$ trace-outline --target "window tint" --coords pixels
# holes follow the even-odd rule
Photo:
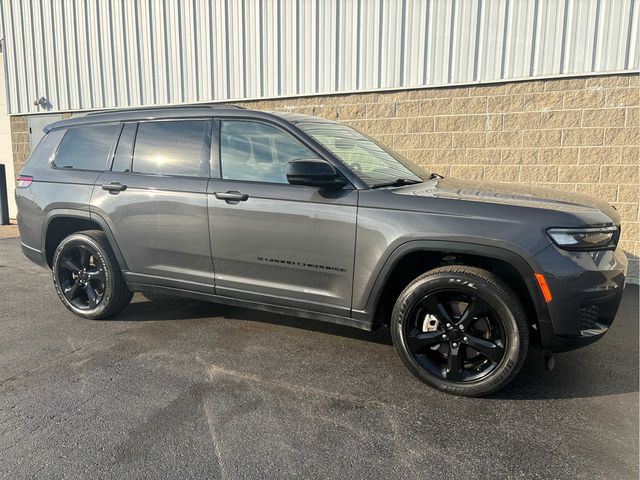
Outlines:
[[[287,163],[292,160],[302,158],[312,158],[317,157],[293,137],[277,128],[259,122],[241,121],[223,121],[221,128],[220,150],[222,173],[222,179],[244,180],[274,183],[288,183],[286,177]]]
[[[65,130],[55,130],[51,131],[43,137],[29,158],[28,163],[32,165],[44,165],[52,158],[59,143],[65,132]]]
[[[131,169],[132,154],[135,135],[137,127],[137,123],[126,123],[123,128],[116,149],[112,167],[112,171],[121,172],[129,172]]]
[[[205,120],[180,120],[174,121],[140,122],[138,126],[138,130],[135,142],[133,164],[133,171],[141,173],[188,176],[209,176],[209,150],[210,122]]]
[[[345,125],[335,122],[315,121],[317,122],[303,122],[295,124],[320,143],[346,164],[365,182],[370,185],[375,185],[380,183],[393,182],[399,179],[406,179],[421,181],[425,173],[395,152],[387,148],[383,148],[364,134]]]
[[[118,125],[100,125],[98,126],[92,126],[69,128],[66,132],[57,151],[54,162],[56,167],[61,168],[71,168],[91,170],[104,170],[107,162],[107,158],[119,127]]]

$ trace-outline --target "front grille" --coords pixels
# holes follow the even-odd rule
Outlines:
[[[580,326],[581,330],[588,330],[594,328],[598,323],[600,311],[599,307],[593,304],[588,306],[584,306],[580,308]]]

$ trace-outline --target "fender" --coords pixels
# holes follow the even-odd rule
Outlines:
[[[41,240],[43,258],[46,258],[46,237],[50,222],[57,218],[74,218],[92,221],[98,224],[105,233],[120,267],[122,271],[127,271],[126,263],[113,234],[107,222],[100,216],[94,213],[85,210],[67,209],[54,209],[46,213],[44,219]]]
[[[408,254],[415,252],[442,252],[478,255],[503,261],[513,266],[523,279],[534,305],[539,322],[550,322],[549,312],[534,276],[535,266],[533,260],[528,261],[520,255],[506,248],[464,242],[436,240],[412,240],[404,243],[399,246],[389,255],[377,276],[372,288],[369,293],[367,302],[364,310],[352,310],[352,317],[373,321],[378,302],[388,279],[400,260]]]
[[[51,221],[57,218],[74,218],[86,220],[91,220],[89,211],[85,210],[61,208],[54,208],[54,209],[47,211],[44,215],[42,226],[40,245],[42,246],[42,253],[44,258],[46,258],[46,238]]]

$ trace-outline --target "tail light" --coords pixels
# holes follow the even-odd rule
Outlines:
[[[32,184],[33,180],[33,176],[27,176],[21,175],[17,177],[17,187],[20,188],[24,188],[28,187]]]

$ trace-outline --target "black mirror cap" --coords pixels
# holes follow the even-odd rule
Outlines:
[[[295,185],[310,186],[322,188],[341,188],[348,182],[335,168],[335,167],[325,160],[321,159],[297,159],[289,162],[287,166],[287,179],[290,185]]]

